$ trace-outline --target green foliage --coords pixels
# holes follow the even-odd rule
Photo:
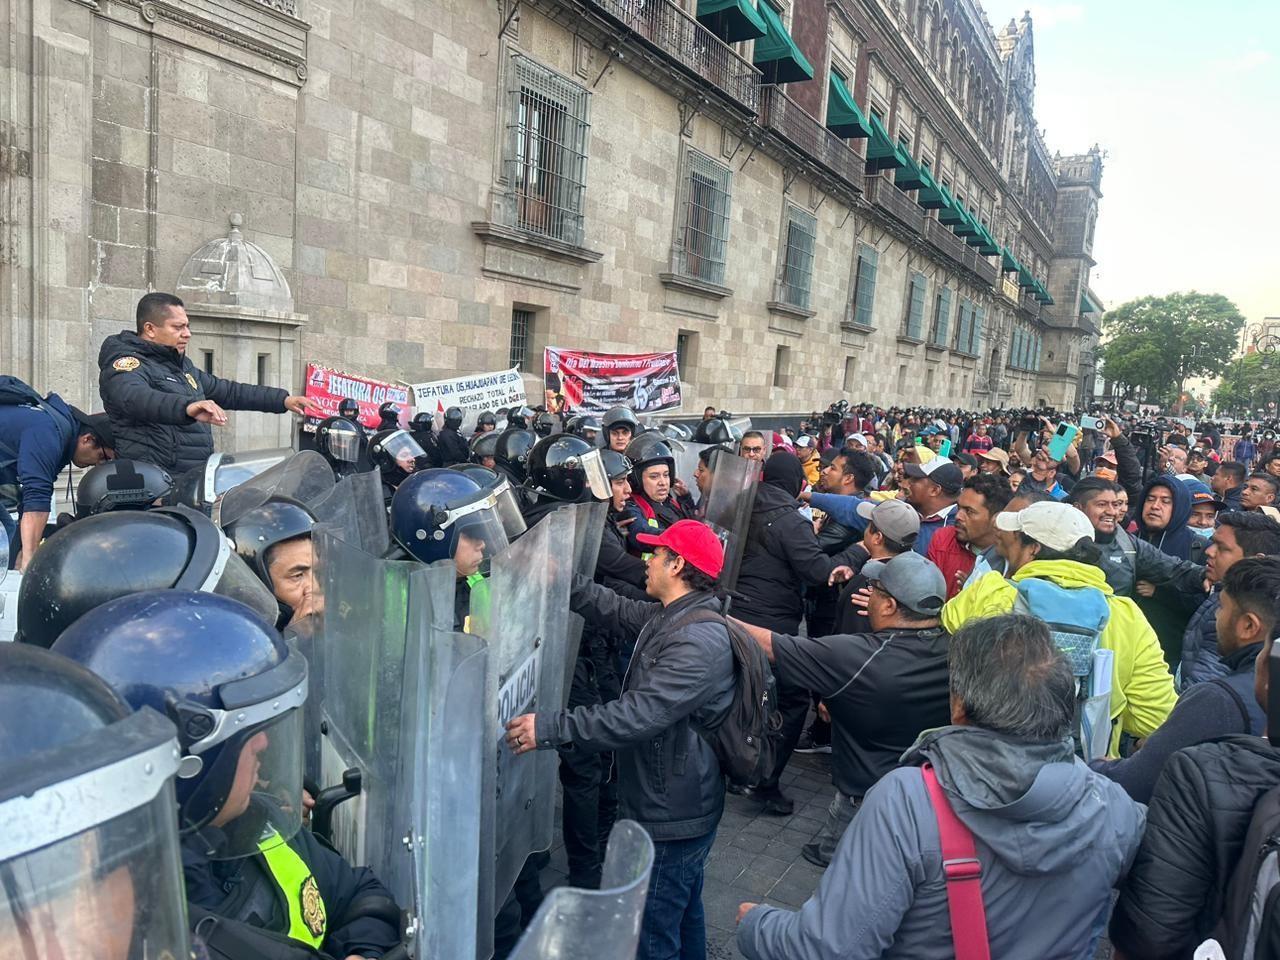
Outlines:
[[[1248,412],[1265,408],[1266,401],[1275,401],[1280,393],[1280,354],[1265,355],[1270,364],[1263,368],[1264,354],[1252,353],[1233,364],[1226,370],[1219,385],[1213,394],[1212,401],[1214,408],[1221,411]]]
[[[1186,378],[1196,376],[1219,376],[1229,368],[1246,319],[1230,300],[1219,294],[1201,294],[1193,291],[1160,297],[1146,297],[1128,302],[1105,314],[1103,320],[1105,343],[1101,350],[1104,377],[1134,390],[1140,388],[1152,399],[1165,399],[1176,396]]]

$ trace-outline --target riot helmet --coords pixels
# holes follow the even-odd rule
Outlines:
[[[188,471],[177,478],[174,489],[167,503],[171,505],[185,505],[211,516],[221,497],[230,490],[251,480],[295,456],[295,452],[290,448],[271,448],[237,453],[218,452],[210,455],[203,464]]]
[[[0,956],[14,960],[92,957],[96,960],[131,960],[136,957],[187,957],[189,948],[182,869],[174,816],[174,776],[179,768],[179,749],[173,725],[151,709],[134,713],[109,685],[83,666],[45,650],[17,644],[0,644],[0,824]]]
[[[544,411],[537,414],[533,422],[533,431],[540,437],[544,438],[549,437],[556,432],[556,428],[559,422],[557,416],[548,412]]]
[[[461,572],[468,575],[477,571],[482,560],[505,549],[509,542],[497,509],[497,497],[469,476],[456,470],[435,468],[417,472],[403,482],[393,497],[390,510],[391,532],[396,541],[415,558],[425,563],[454,558],[455,562],[473,567]],[[454,556],[460,549],[465,551],[466,559]]]
[[[391,401],[386,401],[378,407],[379,421],[378,430],[392,430],[397,428],[399,424],[400,409],[398,405]]]
[[[472,437],[469,443],[470,459],[473,463],[487,466],[492,465],[483,463],[487,459],[492,462],[495,458],[500,434],[496,432],[478,433]]]
[[[182,756],[176,783],[179,831],[185,845],[207,859],[229,860],[266,852],[290,839],[301,826],[303,757],[301,708],[307,697],[307,663],[300,652],[291,651],[280,635],[252,610],[229,598],[178,590],[153,590],[115,599],[72,626],[59,639],[53,650],[97,673],[136,710],[148,707],[168,717],[177,729]]]
[[[84,473],[76,489],[76,514],[77,519],[115,510],[143,510],[171,495],[174,489],[174,482],[168,471],[150,462],[118,459],[94,466]]]
[[[670,439],[682,442],[690,441],[692,437],[692,432],[684,425],[673,423],[664,423],[659,428],[659,432]]]
[[[569,419],[565,426],[565,432],[581,437],[593,446],[597,444],[601,426],[600,422],[596,417],[588,415],[577,415]]]
[[[270,555],[273,548],[290,540],[311,536],[316,520],[314,514],[302,502],[284,497],[278,497],[245,513],[225,528],[226,535],[232,540],[236,552],[269,589],[275,590],[269,567]]]
[[[700,444],[714,445],[719,444],[731,444],[737,442],[728,423],[723,419],[717,417],[707,420],[701,421],[694,430],[693,441]]]
[[[326,459],[334,469],[336,474],[343,475],[351,472],[359,461],[365,440],[364,432],[359,425],[341,417],[330,417],[320,423],[316,432],[316,448]]]
[[[411,473],[428,465],[429,458],[421,445],[408,431],[400,429],[378,431],[369,440],[369,457],[374,466],[378,468],[385,480],[393,484],[398,483]]]
[[[18,595],[17,640],[47,648],[76,620],[113,599],[146,590],[171,588],[220,594],[243,602],[272,623],[279,613],[274,596],[236,553],[217,525],[200,512],[182,506],[144,511],[118,511],[85,518],[56,531],[31,558]]]
[[[603,464],[605,468],[607,478],[611,482],[618,479],[629,476],[633,468],[633,464],[625,455],[613,450],[606,449],[601,452]]]
[[[628,406],[615,406],[606,412],[601,422],[603,427],[607,432],[617,426],[627,425],[631,428],[632,433],[639,432],[640,424],[635,414]]]
[[[540,439],[530,452],[528,460],[528,484],[552,499],[575,503],[609,499],[610,489],[607,473],[598,450],[579,437],[565,434]]]
[[[433,433],[435,426],[434,416],[424,411],[415,414],[411,419],[409,425],[409,429],[415,434],[429,434]]]
[[[526,532],[527,526],[515,492],[506,477],[489,468],[477,463],[461,463],[449,468],[462,473],[479,484],[481,488],[494,494],[497,501],[497,509],[509,542],[513,541]]]
[[[496,429],[497,419],[493,412],[485,411],[480,414],[477,423],[477,431],[482,433],[487,432],[491,432]]]
[[[343,398],[338,405],[338,417],[342,418],[354,423],[359,423],[360,413],[359,403],[354,398]]]
[[[634,491],[643,492],[642,476],[646,468],[659,464],[665,464],[668,468],[669,479],[674,483],[675,477],[675,460],[673,451],[667,438],[655,431],[650,431],[641,434],[634,438],[626,450],[626,456],[633,466],[631,481]]]
[[[511,427],[499,434],[494,454],[495,462],[513,475],[519,482],[523,482],[527,475],[527,463],[529,454],[538,438],[532,431]]]
[[[527,429],[534,418],[536,414],[532,409],[525,405],[510,408],[507,413],[507,422],[509,427],[514,427],[520,429]]]
[[[457,406],[452,406],[447,408],[444,414],[444,428],[457,431],[461,426],[464,419],[464,412],[462,408]]]

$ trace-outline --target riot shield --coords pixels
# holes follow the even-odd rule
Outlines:
[[[323,570],[325,599],[321,629],[312,642],[322,648],[324,693],[321,755],[322,785],[338,784],[352,768],[360,770],[360,795],[335,809],[330,839],[352,863],[371,867],[411,917],[408,937],[413,957],[473,957],[476,951],[483,771],[487,736],[485,701],[488,656],[482,639],[453,631],[455,572],[452,562],[430,567],[411,561],[387,561],[373,556],[322,526],[315,535],[317,557]]]
[[[694,477],[698,465],[700,453],[711,445],[686,441],[682,441],[679,449],[673,449],[675,461],[675,478],[683,481],[695,502],[700,502],[700,496]]]
[[[627,960],[635,956],[654,855],[653,843],[647,833],[633,820],[618,820],[609,837],[600,890],[559,887],[549,893],[511,955],[512,960]]]
[[[334,530],[340,538],[375,556],[383,556],[390,544],[390,534],[380,475],[376,470],[346,475],[321,499],[308,503],[319,524],[324,524]]]
[[[472,592],[471,629],[488,640],[490,669],[484,700],[484,771],[479,929],[480,957],[492,953],[493,921],[529,854],[550,848],[553,834],[558,753],[545,749],[514,756],[504,741],[506,722],[528,712],[560,710],[564,707],[569,599],[573,563],[564,546],[573,543],[574,512],[556,509],[491,561],[487,586],[491,604],[487,615],[477,609],[475,588]]]
[[[574,505],[569,508],[574,516],[574,546],[572,575],[583,575],[589,579],[594,577],[604,525],[609,505],[607,501],[593,501]],[[563,690],[564,701],[561,706],[567,704],[577,656],[586,622],[580,615],[570,612],[567,621],[568,627],[565,660],[565,676]]]
[[[713,459],[714,474],[705,501],[704,520],[714,530],[724,546],[724,566],[720,579],[721,585],[728,590],[734,590],[736,584],[762,463],[726,453]]]
[[[294,454],[239,482],[222,492],[213,506],[213,520],[224,528],[248,512],[276,497],[288,497],[309,506],[331,492],[336,482],[332,469],[324,457],[314,451],[303,451]]]

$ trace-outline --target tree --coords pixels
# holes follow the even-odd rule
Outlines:
[[[1103,329],[1107,342],[1102,346],[1103,374],[1107,379],[1127,385],[1129,394],[1142,387],[1153,400],[1176,400],[1181,396],[1186,379],[1193,376],[1220,376],[1230,366],[1246,319],[1230,300],[1220,294],[1203,294],[1192,291],[1160,297],[1145,297],[1125,303],[1103,316]]]
[[[1280,399],[1280,383],[1276,382],[1280,374],[1280,354],[1262,353],[1251,353],[1234,363],[1224,374],[1221,382],[1213,394],[1212,403],[1216,410],[1247,413],[1263,410],[1273,413],[1267,405]]]

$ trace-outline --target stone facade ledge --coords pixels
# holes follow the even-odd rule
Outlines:
[[[806,320],[816,316],[816,311],[798,307],[792,304],[780,301],[768,301],[765,305],[767,310],[771,313],[782,316],[802,320]]]
[[[603,257],[602,252],[559,241],[552,238],[523,232],[503,225],[487,221],[473,221],[471,225],[473,231],[487,244],[491,243],[525,252],[548,256],[564,262],[586,265],[597,262]]]
[[[842,331],[861,334],[872,334],[878,329],[874,326],[848,321],[844,321],[839,325]]]
[[[948,350],[948,345],[934,342],[927,342],[925,350],[941,354],[944,353]]]
[[[899,335],[897,338],[898,343],[914,347],[926,342],[922,338],[912,337],[905,335]]]
[[[658,275],[661,283],[665,286],[708,299],[717,300],[725,299],[733,294],[732,288],[676,273],[670,272],[662,272]]]

